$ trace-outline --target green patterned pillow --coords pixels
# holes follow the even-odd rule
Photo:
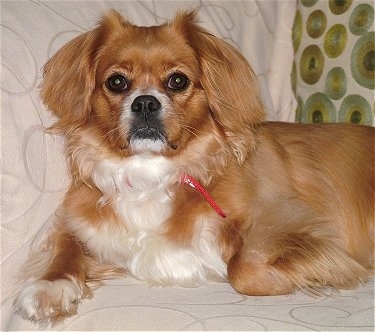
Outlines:
[[[298,108],[296,114],[296,121],[307,123],[334,122],[342,122],[374,125],[375,54],[374,1],[348,0],[298,0],[298,8],[293,27],[293,43],[295,54],[295,59],[292,76],[292,85],[298,101]]]

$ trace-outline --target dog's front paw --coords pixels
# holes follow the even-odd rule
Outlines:
[[[72,279],[62,279],[53,281],[39,280],[33,282],[25,287],[19,294],[14,303],[15,310],[21,314],[25,318],[43,324],[53,323],[67,317],[76,314],[77,306],[83,295],[83,290],[75,279],[71,278]]]

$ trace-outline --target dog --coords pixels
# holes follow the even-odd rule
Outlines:
[[[374,263],[374,128],[359,125],[327,124],[306,125],[265,121],[265,113],[255,75],[245,58],[232,46],[211,34],[199,25],[195,11],[180,11],[172,21],[159,26],[143,27],[135,26],[114,10],[104,15],[96,28],[77,37],[61,48],[45,65],[41,93],[42,100],[57,117],[57,121],[49,130],[66,136],[66,153],[73,182],[56,214],[54,225],[40,246],[33,248],[22,271],[25,281],[14,303],[15,310],[27,319],[40,323],[53,323],[76,313],[79,301],[91,295],[93,289],[104,279],[127,275],[154,285],[194,286],[210,280],[229,282],[238,293],[257,296],[289,294],[299,290],[309,293],[321,293],[325,288],[348,289],[366,281],[372,274]]]

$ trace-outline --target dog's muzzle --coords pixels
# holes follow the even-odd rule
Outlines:
[[[129,140],[135,139],[140,140],[140,139],[165,140],[165,133],[163,124],[161,118],[162,108],[161,104],[157,98],[151,95],[142,95],[137,97],[136,97],[131,105],[131,110],[133,117],[130,131],[129,136]]]

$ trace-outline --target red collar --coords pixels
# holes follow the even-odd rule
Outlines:
[[[206,200],[211,206],[222,218],[226,218],[226,215],[216,202],[214,200],[200,183],[194,178],[186,174],[181,177],[181,178],[180,182],[190,186],[191,187],[197,190],[203,195]]]

